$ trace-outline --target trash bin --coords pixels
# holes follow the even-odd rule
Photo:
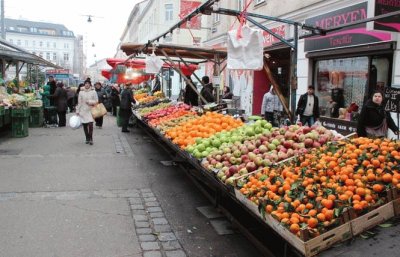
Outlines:
[[[42,127],[44,122],[43,107],[30,107],[30,112],[29,127],[32,128]]]
[[[121,107],[117,106],[117,118],[116,116],[117,125],[118,127],[122,127],[122,122],[120,114],[120,108]]]
[[[12,128],[12,137],[20,138],[22,137],[26,137],[30,134],[28,132],[29,124],[30,108],[20,108],[18,109],[13,109],[11,110]]]

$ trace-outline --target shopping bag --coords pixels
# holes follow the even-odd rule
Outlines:
[[[93,118],[95,119],[101,117],[102,117],[107,114],[107,111],[105,107],[102,103],[100,103],[91,108],[91,113]]]
[[[70,117],[69,122],[69,126],[73,129],[78,129],[81,125],[81,120],[79,116],[78,115],[74,115]]]
[[[156,54],[153,54],[149,56],[146,56],[146,60],[145,61],[146,67],[145,71],[146,73],[155,74],[159,73],[160,70],[163,65],[163,62],[160,57],[155,55]]]
[[[253,29],[247,26],[243,26],[242,29],[241,37],[238,37],[237,30],[232,30],[228,32],[227,43],[227,68],[235,70],[261,70],[263,67],[263,38],[262,31],[257,29]]]

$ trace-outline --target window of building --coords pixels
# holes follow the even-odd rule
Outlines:
[[[9,27],[9,30],[14,31],[15,30],[14,27],[10,26],[12,27]]]
[[[255,5],[265,2],[265,0],[255,0]]]
[[[46,59],[49,60],[50,60],[50,53],[48,51],[46,54]]]
[[[69,53],[64,53],[64,61],[69,61]]]
[[[366,57],[341,58],[337,59],[321,60],[317,61],[315,67],[315,80],[316,94],[319,98],[320,112],[321,116],[334,117],[338,117],[339,113],[339,108],[346,108],[352,103],[356,104],[361,108],[367,93],[369,66],[369,58],[365,56]],[[332,106],[331,102],[336,102],[338,106]]]
[[[31,26],[30,31],[36,33],[37,32],[37,28],[33,27],[32,28]]]
[[[32,44],[35,48],[36,44],[36,41],[34,40],[33,39]]]
[[[39,47],[43,47],[43,42],[41,40],[39,43]]]
[[[17,29],[19,32],[27,32],[28,30],[28,28],[26,27],[22,27],[18,26]]]
[[[165,4],[165,21],[172,21],[173,19],[173,4]]]
[[[53,61],[56,61],[57,59],[57,53],[53,53]]]
[[[216,13],[211,14],[213,15],[213,23],[217,23],[220,22],[220,14]]]
[[[19,38],[17,41],[17,45],[20,46],[21,44],[21,40]]]
[[[43,52],[39,52],[39,55],[42,59],[43,57]]]
[[[238,10],[241,11],[244,9],[245,5],[245,0],[238,0]]]
[[[68,43],[64,43],[64,49],[68,49],[69,48],[69,44]]]

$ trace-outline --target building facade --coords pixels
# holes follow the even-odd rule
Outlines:
[[[20,47],[53,63],[71,71],[70,73],[82,75],[84,64],[84,60],[82,42],[82,36],[75,37],[74,33],[66,28],[64,25],[23,20],[9,19],[5,18],[6,40]]]
[[[338,115],[338,108],[342,112],[352,105],[357,105],[360,109],[365,101],[375,89],[383,90],[393,85],[400,85],[400,49],[399,16],[378,22],[363,23],[329,32],[325,35],[316,35],[312,37],[307,37],[310,31],[300,29],[296,60],[295,64],[296,72],[295,83],[291,84],[291,55],[295,51],[264,31],[264,44],[267,61],[275,79],[280,85],[287,100],[291,102],[291,92],[295,92],[295,101],[297,102],[301,94],[305,93],[308,85],[313,85],[316,89],[316,94],[320,99],[321,120],[325,126],[346,133],[354,132],[356,124],[356,117]],[[251,3],[247,11],[264,15],[281,18],[326,29],[345,26],[350,23],[400,9],[399,4],[395,1],[365,0],[308,0],[302,1],[280,0],[258,0]],[[225,80],[241,98],[248,94],[246,111],[258,115],[263,93],[267,91],[271,83],[271,78],[265,75],[263,71],[247,72],[227,71],[229,79]],[[208,26],[214,27],[205,43],[215,46],[226,46],[226,32],[239,26],[230,16],[224,15],[218,18],[213,14],[208,20]],[[266,19],[257,19],[260,23],[284,38],[289,39],[294,37],[294,26],[289,24]],[[230,9],[243,10],[244,1],[239,0],[233,1],[221,0],[218,6]],[[248,78],[246,88],[252,88],[246,92],[242,92],[239,84],[239,89],[235,91],[236,81],[240,80],[240,74],[245,74]],[[340,105],[331,105],[336,101]],[[248,22],[250,26],[255,26]]]

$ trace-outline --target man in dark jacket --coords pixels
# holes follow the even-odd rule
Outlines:
[[[113,116],[117,116],[117,106],[120,106],[120,90],[118,84],[114,84],[112,87],[111,93],[112,111]]]
[[[54,99],[55,106],[57,110],[58,118],[58,127],[65,127],[66,125],[66,113],[68,108],[67,103],[68,95],[67,97],[67,92],[64,88],[64,84],[61,82],[57,82],[57,87],[53,95],[49,95],[50,100]]]
[[[127,129],[130,116],[132,115],[132,103],[135,103],[132,92],[131,88],[131,84],[126,84],[124,89],[121,94],[120,108],[120,112],[119,114],[121,118],[122,126],[122,132],[129,132],[129,130]]]
[[[203,87],[200,93],[208,103],[211,103],[215,101],[215,99],[213,93],[213,87],[212,82],[211,84],[208,76],[204,76],[203,78],[202,76]],[[206,104],[203,100],[202,102],[201,100],[202,104]]]
[[[304,125],[308,124],[308,126],[312,126],[319,118],[320,114],[319,113],[319,101],[317,96],[315,96],[314,91],[314,86],[310,85],[308,88],[307,93],[303,94],[300,98],[297,107],[296,111],[296,115],[299,115],[301,123]]]
[[[48,80],[47,84],[50,88],[50,95],[54,95],[57,87],[56,85],[56,81],[55,81],[53,76],[49,76],[48,78],[49,82]],[[50,98],[50,106],[55,106],[55,100],[54,98]]]
[[[185,103],[192,106],[198,106],[198,95],[196,92],[189,83],[186,83],[184,98],[184,103]],[[187,78],[190,82],[191,82],[194,87],[195,85],[189,75]]]

